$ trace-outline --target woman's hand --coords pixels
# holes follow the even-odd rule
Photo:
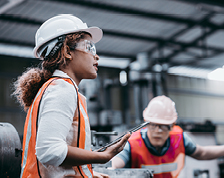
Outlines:
[[[127,133],[120,141],[114,144],[107,148],[106,149],[106,150],[101,153],[105,154],[107,160],[105,161],[107,162],[117,154],[122,151],[129,138],[132,135],[129,133]]]
[[[104,164],[111,160],[113,157],[121,151],[122,151],[129,138],[131,135],[132,134],[128,133],[118,142],[113,145],[112,145],[102,152],[98,152],[92,151],[87,150],[71,146],[68,145],[68,152],[66,157],[61,166],[67,167],[74,166],[78,166],[88,164]]]

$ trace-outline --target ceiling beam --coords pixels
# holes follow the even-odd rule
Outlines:
[[[104,35],[111,36],[115,36],[123,38],[135,39],[144,41],[155,42],[164,45],[179,45],[181,50],[185,49],[189,47],[198,47],[202,49],[205,49],[210,48],[208,49],[213,50],[216,52],[224,51],[224,49],[222,48],[206,46],[198,46],[197,41],[199,39],[196,39],[193,43],[189,43],[179,42],[175,41],[174,38],[179,32],[171,37],[174,39],[164,39],[157,37],[148,36],[132,34],[124,32],[120,32],[104,29],[103,28],[104,34]],[[22,23],[31,25],[35,25],[39,26],[44,22],[36,20],[18,16],[19,15],[11,15],[1,14],[0,16],[0,20],[13,22],[16,23]],[[13,44],[25,46],[32,46],[33,48],[34,44],[32,43],[27,43],[15,41],[12,41],[0,39],[0,42],[3,43]],[[180,50],[176,50],[174,53],[169,56],[169,58],[170,58],[176,55]],[[205,37],[199,37],[200,40]],[[193,27],[192,23],[189,27]],[[207,36],[209,35],[207,32]]]
[[[192,57],[192,60],[189,61],[185,63],[182,62],[181,64],[177,62],[174,62],[170,61],[169,63],[170,67],[173,66],[185,65],[190,66],[197,66],[198,62],[202,61],[203,60],[210,59],[214,57],[214,55],[209,55],[211,56],[204,56]],[[222,53],[218,53],[218,55],[220,54]]]
[[[157,42],[161,44],[166,45],[164,44],[173,45],[171,44],[177,45],[184,48],[191,47],[195,47],[203,49],[205,49],[209,48],[211,50],[218,51],[216,52],[223,51],[224,51],[224,48],[214,47],[202,45],[200,46],[197,45],[196,41],[198,41],[198,39],[194,40],[194,42],[187,43],[183,42],[178,42],[171,39],[172,40],[166,39],[161,39],[163,38],[149,36],[139,35],[121,32],[114,31],[110,30],[103,30],[105,35],[112,36],[118,36],[118,37],[134,39],[145,41],[153,42]],[[200,36],[199,39],[205,38],[204,37],[204,36]],[[207,35],[209,35],[208,33]]]
[[[214,30],[210,30],[209,32],[206,32],[194,40],[193,42],[187,44],[190,45],[187,47],[189,47],[193,46],[198,45],[199,41],[203,40],[213,33],[214,33]],[[181,46],[181,49],[176,50],[170,55],[166,57],[169,59],[175,57],[177,54],[186,50],[187,46]],[[214,50],[214,48],[210,46],[209,46],[206,44],[202,45],[196,47],[198,47],[205,50],[209,49],[210,50]],[[215,50],[216,53],[224,52],[223,50]]]
[[[64,3],[69,3],[71,4],[84,6],[90,8],[98,9],[100,10],[114,12],[124,14],[128,14],[135,15],[140,17],[151,18],[155,19],[160,20],[178,23],[182,24],[193,25],[194,25],[218,29],[222,29],[223,27],[223,25],[221,25],[221,26],[208,21],[204,21],[188,19],[184,19],[177,16],[174,17],[167,14],[161,14],[148,11],[141,10],[124,7],[118,6],[113,5],[104,3],[103,1],[97,2],[86,0],[76,0],[78,1],[70,0],[50,0]]]
[[[28,18],[13,14],[0,14],[0,20],[10,22],[18,23],[22,23],[30,25],[35,25],[40,26],[43,22],[44,21],[40,21],[33,19]]]
[[[200,4],[198,5],[202,4],[206,4],[210,5],[215,6],[219,6],[224,8],[224,1],[220,0],[182,0],[181,1],[194,4]],[[176,1],[180,1],[180,0],[176,0]],[[216,9],[214,6],[214,10]]]
[[[201,49],[205,51],[209,48],[208,47],[206,44],[198,46],[194,46],[197,45],[198,45],[199,40],[203,39],[205,38],[202,33],[202,35],[194,40],[195,41],[191,43],[188,47],[195,47]],[[166,57],[164,62],[167,63],[169,63],[172,57],[176,56],[177,54],[181,52],[186,51],[187,47],[188,46],[183,47],[185,46],[180,46],[180,48],[173,51],[170,55]],[[175,42],[176,37],[177,37],[184,34],[185,33],[189,30],[195,26],[188,26],[188,28],[181,30],[175,34],[171,37],[170,36],[170,40],[174,40]],[[210,13],[206,15],[207,16],[203,17],[204,18],[200,20],[202,21],[208,21],[214,14],[214,12],[210,12]],[[210,35],[216,31],[217,30],[213,29],[210,32],[210,34],[206,33],[207,35],[206,37]],[[213,53],[219,53],[223,51],[221,50],[214,50],[213,48]],[[160,46],[162,46],[161,43]],[[207,28],[202,28],[205,29]],[[156,48],[155,50],[157,50]]]
[[[2,14],[9,10],[10,9],[23,2],[25,0],[10,0],[12,1],[9,0],[8,3],[7,3],[0,7],[0,14]]]
[[[199,26],[205,28],[209,27],[214,32],[219,29],[223,29],[224,25],[224,24],[220,25],[217,25],[211,22],[210,22],[208,17],[211,17],[213,14],[215,12],[207,9],[207,11],[210,12],[209,15],[202,19],[198,20],[186,19],[180,18],[176,16],[175,17],[167,15],[168,14],[160,14],[146,11],[129,8],[125,7],[121,7],[113,5],[106,4],[102,2],[95,2],[87,0],[79,1],[67,0],[63,0],[63,2],[67,2],[68,3],[81,5],[90,8],[94,8],[102,10],[106,10],[108,11],[135,15],[148,18],[153,18],[159,20],[167,21],[172,22],[184,24],[190,26],[188,27]],[[204,37],[200,37],[193,42],[194,43],[186,44],[177,44],[179,45],[181,50],[184,49],[184,51],[187,47],[199,47],[199,46],[197,46],[198,42],[197,40],[200,40]],[[165,44],[170,43],[176,44],[178,43],[177,42],[171,39],[172,40],[164,40],[167,42],[163,42],[163,39],[160,39],[156,38],[157,42],[161,44]],[[179,50],[175,50],[173,54],[172,54],[167,58],[167,61],[181,51]],[[203,45],[205,46],[200,46],[200,47],[201,48],[206,50],[207,46]],[[155,41],[152,36],[151,39],[146,39],[151,41]],[[217,49],[216,52],[221,52],[219,51],[223,49]],[[197,4],[200,5],[197,7],[202,8],[201,4]],[[52,0],[55,1],[61,2],[61,0]],[[208,49],[210,49],[210,50],[214,49],[213,47]],[[120,35],[123,37],[126,35]],[[113,33],[107,33],[109,34],[107,35],[111,34]],[[130,34],[128,36],[131,38]],[[133,34],[132,37],[134,37]]]
[[[148,36],[132,34],[128,33],[120,32],[109,30],[104,29],[104,35],[109,36],[114,36],[124,38],[140,40],[142,41],[155,42],[165,45],[170,45],[172,46],[173,44],[179,46],[184,49],[190,47],[197,47],[202,49],[206,49],[208,48],[211,50],[218,51],[216,52],[224,51],[224,48],[214,47],[204,45],[198,46],[196,42],[199,40],[197,38],[193,43],[176,42],[178,41],[164,39],[157,37]],[[36,44],[32,43],[26,43],[21,41],[8,40],[0,39],[0,43],[5,43],[19,45],[26,46],[30,46],[32,47]],[[26,23],[31,20],[26,20],[19,18],[20,19],[20,23]],[[205,38],[200,36],[199,39]],[[1,20],[1,15],[0,18]],[[35,24],[37,23],[36,21]],[[208,33],[207,35],[209,35]]]
[[[104,35],[112,36],[116,36],[124,38],[135,39],[144,41],[155,42],[163,44],[173,44],[184,47],[184,48],[191,47],[198,47],[194,41],[194,43],[190,43],[178,42],[173,39],[169,40],[170,39],[165,39],[158,37],[149,36],[133,34],[125,32],[121,32],[105,29],[103,29],[104,33]],[[8,21],[18,23],[22,23],[31,25],[35,25],[39,26],[44,22],[22,17],[15,15],[0,15],[0,20]],[[209,49],[217,51],[224,50],[224,48],[212,47]],[[18,45],[22,45],[22,42],[17,42],[13,41],[13,43],[18,43]],[[35,44],[30,44],[26,43],[28,44],[23,44],[29,46],[29,45],[32,46]],[[205,48],[202,46],[200,46],[200,48]],[[0,40],[0,42],[5,42],[1,40]],[[174,35],[175,36],[178,34]],[[200,36],[199,38],[201,38]]]

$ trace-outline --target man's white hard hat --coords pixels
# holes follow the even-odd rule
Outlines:
[[[82,20],[70,14],[63,14],[56,16],[49,19],[42,24],[37,31],[35,37],[35,47],[33,51],[35,57],[39,58],[42,52],[47,48],[48,54],[58,41],[57,37],[64,35],[81,31],[84,31],[90,33],[92,37],[92,42],[96,43],[101,40],[103,33],[101,29],[97,27],[88,27],[87,24],[82,22]]]
[[[158,96],[154,98],[150,101],[148,105],[143,112],[144,121],[149,122],[147,121],[159,124],[163,124],[168,125],[173,124],[177,119],[177,114],[175,106],[175,104],[170,98],[163,95],[162,96]]]

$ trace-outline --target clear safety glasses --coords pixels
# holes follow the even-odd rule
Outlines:
[[[78,50],[88,53],[92,54],[94,57],[96,54],[96,49],[95,44],[91,41],[87,40],[83,40],[85,41],[78,42],[76,47],[74,48],[77,50]]]
[[[150,122],[149,127],[151,130],[155,130],[157,126],[162,130],[165,131],[170,131],[170,130],[172,126],[173,125],[163,125],[151,123]]]

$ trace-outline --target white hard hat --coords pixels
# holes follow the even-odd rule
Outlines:
[[[35,47],[33,51],[35,57],[39,58],[41,53],[42,53],[46,46],[48,47],[47,51],[50,52],[57,42],[58,42],[56,38],[67,34],[74,33],[80,31],[84,31],[90,33],[92,37],[92,42],[96,43],[101,40],[103,33],[101,29],[97,27],[90,27],[88,28],[87,24],[82,22],[80,19],[70,14],[62,14],[60,15],[59,15],[49,19],[42,24],[37,31],[35,37]]]
[[[158,96],[154,98],[150,101],[148,105],[143,112],[144,121],[149,122],[147,121],[159,124],[164,124],[169,125],[173,123],[177,120],[177,114],[175,106],[175,103],[169,98],[163,95],[162,96]]]

